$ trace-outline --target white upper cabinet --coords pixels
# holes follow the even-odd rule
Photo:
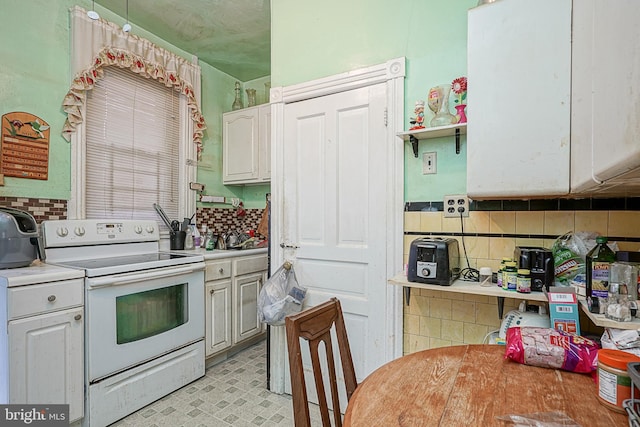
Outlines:
[[[503,0],[471,9],[468,13],[468,86],[467,163],[467,194],[473,198],[564,195],[569,192],[571,92],[571,0]]]
[[[250,184],[269,183],[270,176],[270,104],[252,107],[223,114],[223,184]]]
[[[574,195],[609,195],[640,194],[640,123],[640,52],[637,48],[640,32],[634,21],[640,14],[640,2],[633,0],[579,0],[504,0],[471,9],[468,14],[468,42],[469,114],[467,144],[467,194],[473,198],[540,197]]]
[[[571,190],[575,193],[588,193],[596,195],[640,195],[640,27],[637,22],[640,15],[640,2],[636,0],[583,0],[574,2],[574,15],[579,12],[582,19],[578,21],[589,28],[573,27],[589,38],[589,46],[583,68],[593,70],[585,96],[589,97],[590,111],[587,120],[582,122],[589,131],[590,138],[579,139],[580,144],[572,144],[572,161]]]

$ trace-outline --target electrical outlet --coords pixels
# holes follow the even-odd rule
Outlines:
[[[467,195],[449,195],[444,197],[444,217],[469,217],[469,201]]]
[[[423,155],[423,175],[428,174],[436,174],[437,171],[436,166],[436,162],[437,156],[436,152],[424,152]]]

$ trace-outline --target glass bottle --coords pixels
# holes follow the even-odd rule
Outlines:
[[[608,239],[604,236],[600,236],[596,238],[596,246],[586,254],[586,294],[587,298],[592,297],[607,298],[610,279],[610,266],[616,259],[615,254],[607,245]]]
[[[232,105],[232,110],[236,110],[241,109],[244,107],[242,102],[241,93],[240,82],[236,81],[235,86],[235,99]]]
[[[256,90],[254,89],[246,89],[248,102],[248,107],[252,107],[256,105]]]
[[[457,122],[456,116],[452,115],[449,110],[449,99],[451,88],[451,84],[443,84],[438,86],[431,88],[428,95],[428,106],[435,115],[430,122],[430,126],[433,127],[444,126],[454,124]]]
[[[213,234],[213,231],[209,229],[207,232],[206,236],[205,245],[205,250],[209,251],[214,249],[215,247],[215,242]]]
[[[271,82],[265,82],[264,84],[265,88],[264,99],[264,103],[268,103],[270,102],[270,98]]]

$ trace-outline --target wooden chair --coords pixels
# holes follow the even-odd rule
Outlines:
[[[342,423],[338,395],[336,371],[333,354],[331,330],[334,324],[346,389],[347,400],[349,400],[357,387],[357,382],[340,303],[336,297],[324,303],[285,318],[292,388],[295,427],[311,427],[307,394],[301,354],[300,337],[308,341],[323,427],[331,427],[326,393],[321,368],[318,347],[321,341],[325,346],[335,427],[341,427]]]

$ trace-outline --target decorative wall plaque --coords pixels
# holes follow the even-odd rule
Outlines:
[[[48,179],[48,168],[49,148],[50,128],[47,122],[37,116],[24,112],[11,112],[2,116],[2,134],[0,172],[5,176],[12,177],[46,180]]]

